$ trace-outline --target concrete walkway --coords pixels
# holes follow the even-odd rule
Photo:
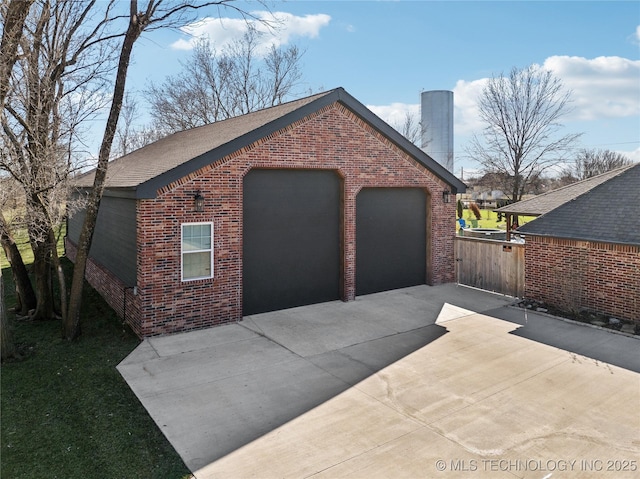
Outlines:
[[[636,477],[640,464],[640,340],[576,325],[509,307],[510,299],[452,284],[434,287],[422,286],[361,297],[351,303],[333,302],[248,317],[238,324],[146,340],[117,367],[154,420],[198,479],[210,478],[467,477]]]

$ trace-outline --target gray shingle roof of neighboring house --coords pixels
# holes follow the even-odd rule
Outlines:
[[[452,174],[341,88],[332,90],[222,121],[175,133],[110,162],[108,167],[106,188],[115,189],[134,190],[136,198],[154,198],[158,189],[261,139],[335,102],[339,102],[366,121],[451,186],[458,192],[464,192],[467,186]],[[84,188],[93,186],[95,169],[76,178],[75,186]]]
[[[640,245],[640,163],[629,167],[615,170],[607,179],[583,194],[566,202],[549,212],[518,228],[518,233],[612,243]]]
[[[495,211],[509,214],[529,216],[539,216],[547,213],[567,202],[571,201],[580,196],[588,192],[596,186],[609,180],[629,168],[631,166],[626,166],[572,184],[547,193],[541,194],[527,200],[520,201],[497,209]]]

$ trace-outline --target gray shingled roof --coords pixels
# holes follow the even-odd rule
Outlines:
[[[450,172],[405,138],[340,87],[326,92],[317,94],[262,110],[173,134],[110,162],[107,175],[106,188],[132,190],[137,198],[154,198],[158,189],[226,156],[335,102],[339,102],[362,118],[452,187],[453,191],[464,192],[467,186]],[[75,186],[82,188],[92,187],[95,174],[93,170],[75,179]]]
[[[607,179],[583,194],[561,205],[549,212],[518,228],[518,233],[612,243],[640,245],[640,163],[629,167],[615,170]]]
[[[327,94],[323,93],[258,111],[253,113],[236,117],[187,130],[177,132],[110,162],[107,173],[106,188],[115,187],[120,188],[135,187],[216,148],[277,119]],[[92,186],[95,172],[91,171],[77,179],[76,185],[80,187]]]
[[[543,194],[496,209],[495,211],[505,213],[529,216],[539,216],[545,214],[574,199],[588,192],[596,186],[609,180],[623,171],[629,168],[629,166],[610,171]]]

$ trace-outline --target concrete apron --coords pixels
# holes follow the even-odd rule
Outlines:
[[[545,334],[561,336],[567,324],[530,314],[524,327],[508,319],[523,313],[504,307],[511,299],[453,285],[432,287],[424,286],[366,296],[349,303],[333,302],[248,317],[238,324],[146,340],[117,367],[146,409],[197,478],[408,477],[603,477],[636,477],[640,462],[640,417],[636,413],[640,398],[640,374],[530,339],[518,333],[535,324],[545,324]],[[578,333],[574,340],[632,354],[639,341],[569,324]]]

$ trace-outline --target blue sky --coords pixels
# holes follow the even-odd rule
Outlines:
[[[640,1],[572,2],[398,1],[279,1],[268,3],[270,10],[282,20],[283,28],[267,41],[285,45],[295,43],[306,50],[302,60],[303,82],[299,95],[341,86],[389,123],[398,125],[408,110],[419,116],[420,92],[428,90],[453,90],[455,110],[454,128],[455,170],[477,168],[476,164],[465,157],[465,147],[473,133],[479,133],[482,127],[475,110],[475,101],[488,77],[536,63],[551,71],[573,92],[573,112],[563,120],[566,132],[584,132],[578,147],[611,149],[623,153],[640,162]],[[217,47],[242,34],[242,22],[212,19],[233,16],[231,11],[213,9],[200,15],[211,18],[181,31],[169,30],[154,32],[143,37],[135,47],[129,87],[139,93],[149,81],[160,82],[168,75],[179,71],[179,60],[188,58],[194,36],[207,35]],[[264,11],[265,7],[256,2],[248,2],[242,6],[250,11]]]

